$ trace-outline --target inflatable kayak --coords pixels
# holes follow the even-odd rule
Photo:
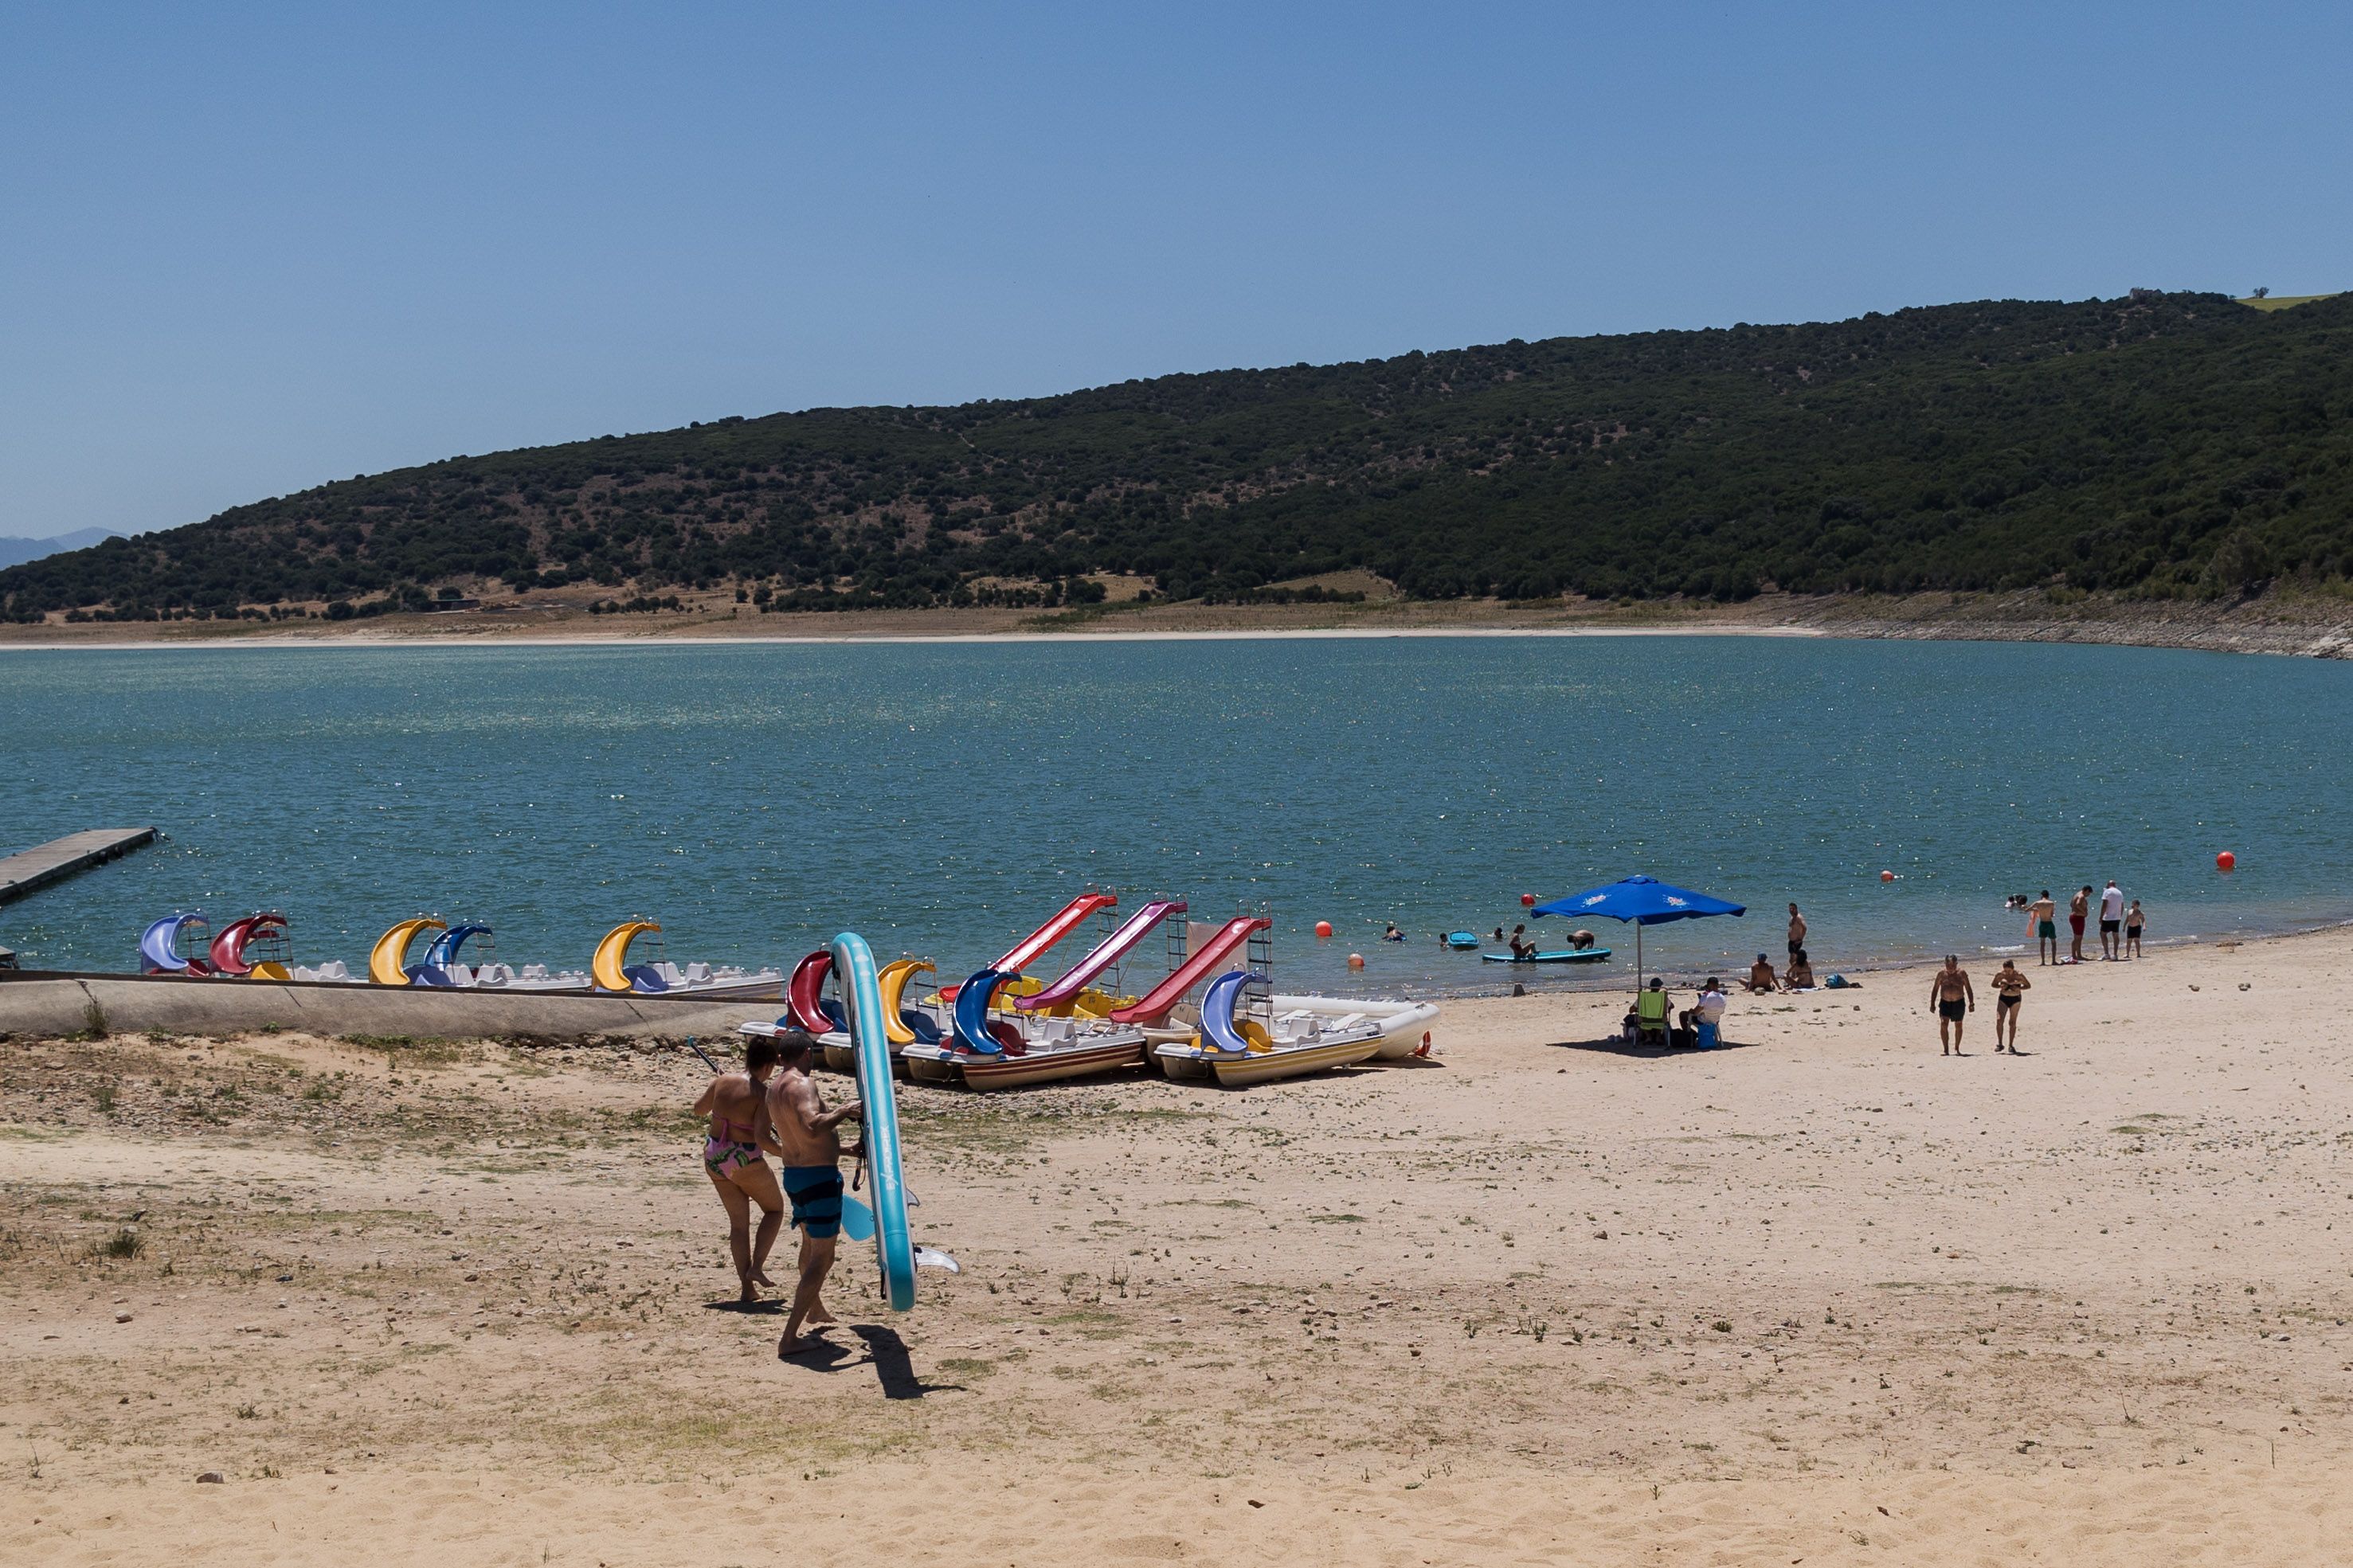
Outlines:
[[[1475,932],[1466,931],[1453,931],[1446,934],[1444,940],[1446,947],[1459,951],[1478,949],[1481,940]]]
[[[1481,954],[1484,962],[1512,963],[1550,963],[1599,962],[1609,958],[1611,950],[1604,948],[1543,952],[1517,958],[1507,952],[1487,952]]]

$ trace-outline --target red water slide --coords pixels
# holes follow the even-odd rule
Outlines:
[[[1160,900],[1145,904],[1087,954],[1076,965],[1039,993],[1014,998],[1015,1008],[1025,1013],[1047,1009],[1070,1001],[1168,916],[1184,914],[1187,906],[1181,900]]]
[[[281,917],[267,913],[259,913],[233,921],[213,938],[209,951],[209,960],[212,970],[225,976],[240,977],[250,973],[251,965],[245,961],[244,952],[249,942],[267,925],[284,925]]]
[[[1159,1025],[1186,993],[1206,977],[1256,932],[1271,929],[1271,918],[1239,917],[1229,921],[1162,983],[1133,1005],[1114,1010],[1109,1016],[1115,1022]]]
[[[1082,926],[1085,921],[1099,910],[1117,906],[1116,894],[1087,893],[1073,899],[1055,916],[989,967],[1009,976],[1022,973],[1041,955]]]

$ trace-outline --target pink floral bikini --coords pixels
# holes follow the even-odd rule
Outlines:
[[[762,1162],[762,1153],[754,1137],[754,1130],[723,1115],[714,1115],[714,1126],[726,1133],[715,1131],[707,1138],[703,1152],[703,1162],[707,1170],[713,1178],[732,1181],[737,1172]]]

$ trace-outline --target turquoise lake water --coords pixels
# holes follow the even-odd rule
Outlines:
[[[1535,637],[816,646],[41,651],[0,653],[3,849],[90,827],[155,823],[169,842],[4,907],[0,937],[29,967],[131,970],[144,921],[175,909],[287,911],[298,961],[360,963],[383,927],[424,910],[489,921],[503,959],[583,968],[601,932],[633,914],[663,921],[668,958],[784,965],[841,928],[862,931],[883,956],[920,952],[955,976],[987,961],[1085,885],[1188,898],[1197,920],[1270,904],[1281,987],[1341,986],[1350,950],[1369,961],[1358,988],[1479,993],[1512,983],[1622,984],[1630,964],[1533,975],[1437,949],[1437,932],[1514,923],[1522,890],[1555,897],[1638,870],[1748,903],[1750,916],[1653,928],[1645,952],[1679,976],[1781,947],[1785,901],[1805,906],[1818,973],[1957,949],[1980,954],[2023,940],[2003,894],[2116,880],[2149,908],[2151,941],[2293,929],[2353,918],[2353,849],[2344,779],[2353,665],[2321,661],[2088,647],[1698,637]],[[1630,931],[1602,921],[1599,936],[1630,960]],[[1403,946],[1377,942],[1385,919],[1411,933]],[[2229,847],[2242,868],[2220,877],[2211,856]]]

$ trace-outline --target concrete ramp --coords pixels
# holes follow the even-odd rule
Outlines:
[[[0,1033],[61,1036],[84,1029],[90,1003],[98,1004],[111,1032],[216,1035],[253,1032],[271,1026],[324,1035],[364,1035],[463,1038],[526,1036],[569,1039],[613,1037],[678,1039],[689,1036],[725,1036],[745,1019],[774,1017],[782,1005],[776,1000],[530,994],[259,981],[50,973],[23,970],[0,980]]]

